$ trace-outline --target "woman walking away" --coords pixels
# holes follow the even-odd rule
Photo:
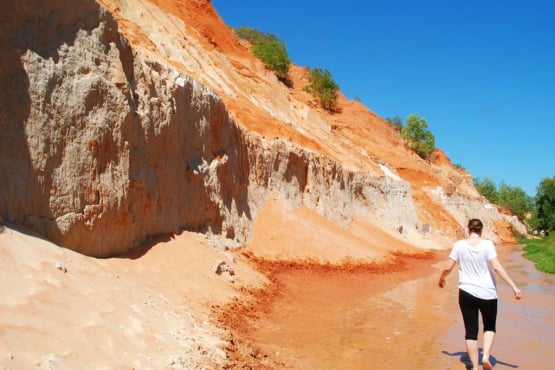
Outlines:
[[[468,230],[469,238],[457,241],[454,245],[445,268],[441,273],[438,283],[439,288],[444,288],[446,277],[458,262],[459,280],[459,303],[464,323],[466,348],[471,362],[473,370],[478,370],[478,346],[477,342],[479,323],[479,312],[482,317],[484,334],[483,339],[483,355],[482,362],[484,369],[491,369],[492,365],[489,358],[495,337],[497,309],[497,293],[495,276],[492,271],[494,271],[512,288],[514,295],[517,300],[521,299],[521,292],[509,276],[499,261],[493,242],[481,238],[483,225],[480,219],[471,219],[468,224]]]

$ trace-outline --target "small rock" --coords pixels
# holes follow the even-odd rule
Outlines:
[[[227,252],[225,254],[228,259],[233,263],[236,263],[236,260],[235,255],[231,254],[233,253]]]
[[[223,273],[222,267],[225,263],[225,261],[221,261],[217,263],[213,269],[214,272],[219,275]]]
[[[232,283],[234,283],[234,280],[233,275],[235,275],[235,273],[233,269],[228,263],[224,261],[220,261],[214,268],[214,272],[219,275],[223,275],[226,279]]]
[[[57,261],[55,265],[56,269],[57,269],[65,273],[67,273],[67,269],[63,263],[59,261]]]
[[[224,275],[227,280],[231,283],[234,283],[235,282],[234,278],[231,274],[227,273]]]
[[[234,275],[234,271],[232,267],[226,262],[225,261],[221,261],[215,266],[214,271],[216,274],[221,275],[222,273],[227,272],[231,275]]]

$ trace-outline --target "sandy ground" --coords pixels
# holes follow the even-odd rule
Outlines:
[[[197,368],[218,369],[225,359],[225,331],[215,326],[210,317],[211,305],[226,302],[242,289],[262,284],[267,279],[244,264],[234,263],[230,254],[210,246],[202,235],[186,233],[162,240],[157,240],[127,256],[109,259],[94,259],[57,246],[29,233],[3,227],[0,240],[0,369],[193,369]],[[214,274],[214,266],[225,261],[236,270],[235,280],[232,284],[225,276]]]
[[[226,368],[279,369],[464,369],[464,343],[456,296],[456,273],[449,275],[447,287],[441,290],[436,285],[440,265],[449,251],[423,251],[394,235],[378,229],[369,221],[356,220],[346,229],[336,228],[308,209],[285,210],[277,201],[269,204],[258,216],[251,244],[232,252],[212,247],[206,238],[198,234],[186,233],[157,240],[121,258],[95,259],[61,248],[23,230],[4,227],[0,237],[0,369],[219,369]],[[551,348],[555,325],[555,277],[537,272],[516,246],[499,246],[498,250],[506,267],[524,292],[524,300],[515,302],[507,286],[500,282],[499,332],[493,355],[494,368],[550,369],[554,359]],[[234,276],[218,275],[213,271],[221,261],[234,269]]]

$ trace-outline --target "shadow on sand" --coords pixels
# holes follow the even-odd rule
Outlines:
[[[466,369],[473,369],[469,358],[467,352],[453,352],[451,353],[447,351],[443,350],[442,353],[449,356],[454,357],[460,357],[459,361],[465,365]],[[494,357],[495,356],[490,356],[490,361],[493,366],[500,365],[506,366],[512,368],[519,368],[519,366],[514,364],[510,364],[499,360]],[[482,348],[479,351],[479,358],[482,359]],[[481,360],[479,365],[482,365]]]
[[[158,244],[163,242],[167,242],[172,239],[174,239],[177,234],[163,234],[158,236],[149,238],[150,239],[132,248],[127,252],[117,256],[114,256],[114,258],[128,259],[132,260],[136,260],[142,257],[149,252],[152,248]]]

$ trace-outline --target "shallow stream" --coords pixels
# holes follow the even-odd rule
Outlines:
[[[277,276],[285,291],[268,312],[261,313],[248,334],[266,353],[291,365],[296,369],[464,369],[466,360],[463,329],[457,304],[457,272],[453,272],[447,279],[447,285],[443,290],[437,287],[439,268],[430,266],[431,261],[416,261],[413,270],[382,274],[374,273],[287,271]],[[522,257],[522,247],[514,245],[496,247],[503,265],[525,294],[522,301],[513,300],[510,288],[498,278],[500,304],[498,320],[498,332],[492,358],[495,368],[550,369],[553,362],[552,345],[555,334],[555,277],[536,271],[532,263]]]

